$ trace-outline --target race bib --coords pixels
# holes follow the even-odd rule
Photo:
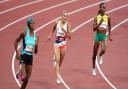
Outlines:
[[[64,36],[64,32],[58,32],[59,36]]]
[[[33,52],[33,47],[29,45],[27,45],[25,49],[26,52]]]
[[[102,22],[102,24],[98,27],[101,27],[107,29],[108,24],[106,22]]]

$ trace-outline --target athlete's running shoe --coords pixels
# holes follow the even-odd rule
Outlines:
[[[25,76],[23,75],[19,77],[20,82],[21,81],[24,81],[25,80]]]
[[[62,83],[60,79],[58,79],[56,80],[57,84],[58,84]]]
[[[25,80],[25,76],[24,75],[20,75],[18,72],[16,75],[16,78],[20,80],[20,81],[24,81]]]
[[[94,75],[95,77],[96,73],[96,69],[94,67],[92,70],[92,75]]]

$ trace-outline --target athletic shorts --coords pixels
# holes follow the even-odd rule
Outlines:
[[[24,64],[28,65],[32,65],[33,63],[33,55],[23,54],[22,56],[21,54],[20,64],[24,63]]]
[[[99,42],[100,41],[105,40],[107,37],[107,35],[102,33],[97,32],[95,37],[95,41]]]
[[[57,38],[54,45],[58,47],[60,49],[62,49],[66,47],[66,43],[65,38],[61,37],[57,37]]]
[[[59,42],[55,42],[54,45],[60,49],[62,49],[66,47],[66,42],[64,41],[61,42],[57,43]]]

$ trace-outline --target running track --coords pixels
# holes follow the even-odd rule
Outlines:
[[[36,24],[35,28],[38,29],[41,25],[44,28],[39,29],[38,33],[40,37],[39,48],[39,52],[34,58],[34,63],[32,75],[29,83],[26,89],[66,89],[63,84],[57,86],[55,80],[52,60],[53,56],[53,48],[54,36],[48,43],[46,40],[48,35],[54,24],[52,23],[47,25],[45,24],[59,17],[64,9],[68,9],[69,13],[76,10],[98,2],[100,0],[80,0],[69,2],[69,0],[43,0],[40,2],[35,3],[1,14],[0,17],[0,29],[13,22],[25,16],[33,13],[37,11],[45,9],[62,3],[66,3],[65,4],[46,10],[32,16],[36,20]],[[70,89],[113,89],[104,79],[101,75],[97,69],[97,76],[91,76],[92,61],[91,60],[92,51],[94,34],[92,30],[92,21],[89,22],[77,29],[72,35],[72,39],[68,43],[68,48],[66,52],[66,56],[61,69],[61,75],[63,79],[66,83]],[[127,32],[128,24],[128,20],[126,22],[120,25],[115,29],[113,30],[112,34],[113,42],[109,42],[108,48],[106,53],[104,57],[104,65],[99,65],[102,71],[109,81],[118,89],[128,89],[128,65],[127,61],[128,57],[127,52],[128,54],[128,45],[127,47],[128,41],[128,30]],[[16,61],[13,63],[16,65],[12,65],[12,58],[14,54],[14,48],[13,44],[15,39],[22,30],[23,32],[25,25],[26,18],[11,25],[0,31],[0,39],[1,43],[0,48],[0,71],[1,75],[0,80],[0,89],[20,89],[16,82],[14,78],[12,70],[12,66],[14,66],[16,71],[18,67],[18,62]],[[79,26],[83,23],[94,17],[97,14],[98,6],[96,5],[69,15],[69,19],[72,24],[72,29],[73,29]],[[125,20],[128,19],[128,5],[122,8],[111,12],[109,14],[112,20],[112,27],[116,26],[116,25]],[[0,4],[1,8],[0,7],[0,12],[4,11],[11,8],[21,5],[29,3],[35,0],[22,0],[22,2],[18,0],[10,0]],[[128,4],[128,0],[112,0],[106,3],[107,11],[117,8],[124,5]]]

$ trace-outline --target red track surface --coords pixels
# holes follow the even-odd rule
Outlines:
[[[62,77],[67,84],[71,89],[113,89],[103,78],[97,71],[97,76],[91,76],[92,61],[91,60],[94,35],[92,29],[92,21],[77,30],[72,35],[72,39],[68,42],[68,46],[65,59],[61,68],[61,73]],[[128,89],[128,65],[127,61],[128,57],[127,52],[128,54],[128,45],[127,47],[128,41],[128,30],[127,32],[128,25],[128,21],[115,29],[112,33],[112,37],[114,41],[109,43],[106,53],[104,57],[104,64],[100,66],[103,72],[110,81],[119,89]],[[67,89],[62,85],[57,86],[55,81],[55,77],[52,60],[53,56],[53,48],[54,36],[51,41],[47,42],[47,37],[49,33],[53,26],[53,23],[38,31],[40,38],[39,48],[39,52],[34,58],[34,63],[32,75],[28,84],[27,89]],[[25,19],[15,24],[8,27],[0,32],[0,42],[1,40],[0,49],[0,71],[1,75],[0,80],[0,89],[19,89],[19,88],[14,78],[12,71],[12,57],[14,53],[14,48],[13,44],[16,37],[18,36],[19,32],[23,31],[26,25]],[[64,2],[69,0],[45,0],[42,2],[34,4],[14,10],[0,15],[0,28],[22,17],[42,9]],[[55,8],[46,11],[36,15],[32,16],[36,21],[36,28],[37,28],[54,19],[60,16],[62,10],[66,9],[70,12],[88,5],[98,2],[100,0],[79,0],[79,1],[68,4]],[[74,14],[70,15],[69,18],[72,24],[72,29],[79,25],[85,21],[95,16],[98,10],[98,6],[94,6],[94,7],[84,10]],[[112,27],[124,20],[128,18],[128,7],[120,9],[109,14],[112,20]],[[27,0],[22,0],[22,2],[17,0],[13,0],[1,4],[0,11],[1,11],[26,3],[31,2]],[[108,10],[116,8],[120,6],[128,3],[128,0],[113,0],[106,4]],[[18,62],[15,61],[15,67],[16,71],[18,67]]]

